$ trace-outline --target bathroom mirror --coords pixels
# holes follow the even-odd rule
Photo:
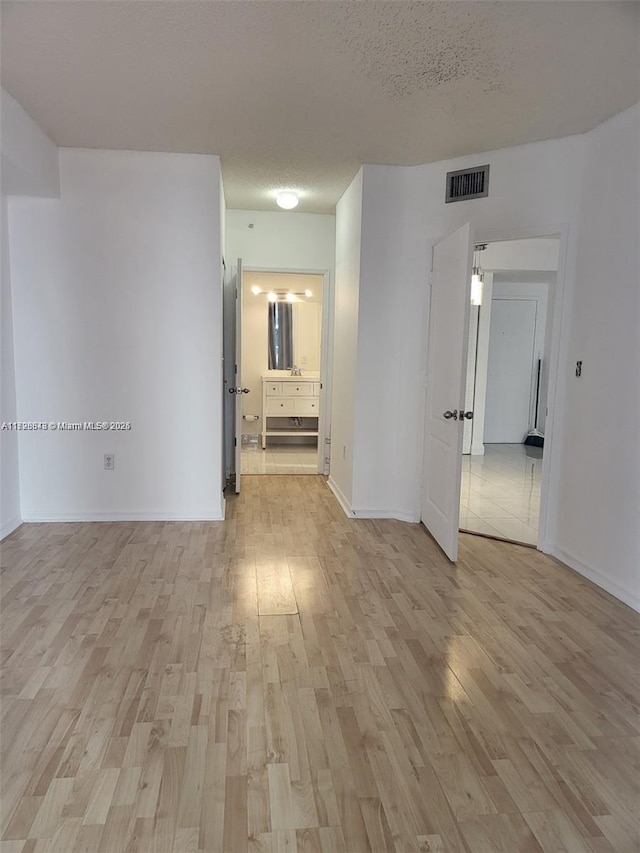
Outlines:
[[[277,301],[268,303],[267,307],[268,315],[268,370],[284,370],[291,369],[295,363],[294,358],[294,336],[293,325],[294,303]]]
[[[320,363],[321,308],[320,302],[300,301],[293,303],[279,301],[267,304],[267,343],[268,347],[267,360],[269,370],[287,370],[294,366],[311,371],[319,371]]]

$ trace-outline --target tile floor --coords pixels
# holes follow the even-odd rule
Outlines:
[[[540,500],[540,484],[542,460],[542,449],[516,444],[485,444],[485,456],[463,456],[460,516],[460,529],[491,535],[529,544],[536,544],[538,539],[538,524]]]
[[[268,445],[267,449],[263,451],[259,447],[243,448],[241,455],[241,470],[243,474],[318,474],[317,447],[306,445]]]

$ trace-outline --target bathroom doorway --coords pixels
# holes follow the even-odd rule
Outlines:
[[[249,391],[243,395],[241,466],[242,474],[312,474],[325,473],[322,369],[325,284],[323,273],[278,272],[269,270],[244,270],[242,290],[242,386]]]
[[[545,427],[551,355],[551,333],[559,255],[559,238],[543,237],[475,245],[474,273],[478,277],[470,312],[465,408],[474,412],[473,419],[465,423],[460,508],[460,530],[534,546],[538,543]]]

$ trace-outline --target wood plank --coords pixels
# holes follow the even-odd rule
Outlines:
[[[298,612],[298,607],[295,596],[293,585],[287,559],[281,559],[258,560],[256,564],[256,573],[258,604],[258,612],[260,616],[294,614]]]
[[[23,525],[2,544],[2,686],[3,853],[243,853],[367,853],[499,853],[636,853],[640,829],[637,811],[640,746],[638,663],[640,648],[637,614],[537,551],[463,535],[458,565],[448,564],[422,527],[393,521],[347,519],[320,477],[244,477],[242,495],[228,500],[226,521]]]

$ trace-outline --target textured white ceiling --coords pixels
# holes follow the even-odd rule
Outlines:
[[[4,0],[2,7],[2,84],[59,145],[220,154],[229,208],[274,209],[274,190],[287,187],[302,191],[301,211],[330,212],[361,163],[414,164],[584,131],[637,101],[640,96],[640,4],[633,2],[398,2],[232,1],[117,2]]]

